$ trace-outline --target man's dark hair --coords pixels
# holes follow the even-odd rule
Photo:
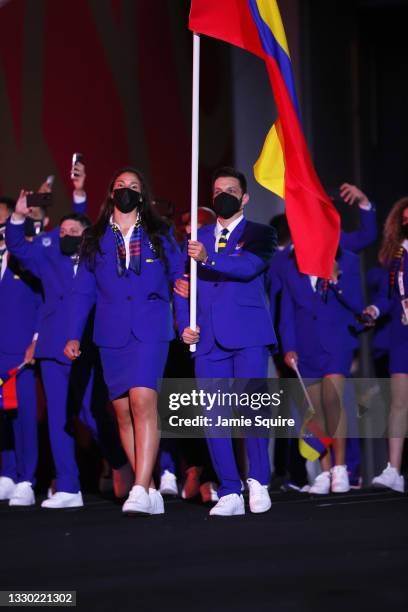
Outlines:
[[[276,215],[270,220],[269,225],[275,229],[277,234],[278,244],[280,246],[287,244],[291,241],[291,236],[287,218],[285,214]]]
[[[90,220],[86,215],[78,213],[69,213],[61,218],[60,222],[60,226],[64,221],[69,220],[78,221],[82,226],[85,229],[91,226],[91,222]]]
[[[225,166],[220,168],[215,171],[212,177],[212,189],[215,182],[218,178],[223,177],[230,177],[235,178],[239,181],[241,189],[243,194],[247,193],[247,181],[245,175],[241,172],[232,167]]]
[[[0,196],[0,204],[4,204],[6,205],[9,212],[13,212],[15,208],[16,202],[14,199],[6,196]]]

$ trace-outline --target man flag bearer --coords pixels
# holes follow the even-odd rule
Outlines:
[[[273,228],[245,220],[243,211],[249,200],[245,175],[232,168],[221,168],[215,174],[213,180],[213,206],[217,216],[216,223],[202,227],[198,233],[198,241],[188,241],[188,255],[198,262],[198,282],[197,330],[190,329],[187,307],[179,323],[184,343],[198,345],[194,354],[196,377],[201,378],[267,378],[268,346],[277,343],[265,296],[264,273],[275,251],[276,239]],[[207,441],[214,467],[220,482],[218,493],[220,500],[209,514],[223,516],[245,514],[240,477],[234,455],[231,438],[218,438],[208,437]],[[267,490],[270,474],[268,451],[268,439],[249,437],[246,441],[249,463],[249,504],[252,512],[266,512],[271,505]]]

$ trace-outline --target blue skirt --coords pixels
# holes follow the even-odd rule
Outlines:
[[[116,348],[100,348],[100,352],[105,382],[108,388],[110,401],[116,399],[127,393],[132,387],[146,387],[157,391],[160,379],[162,378],[167,359],[169,347],[169,341],[148,343],[139,341],[132,333],[130,340],[124,347]]]
[[[325,353],[321,352],[315,359],[304,359],[300,354],[299,359],[299,369],[302,377],[312,379],[319,379],[331,374],[340,374],[346,377],[350,376],[353,354],[353,350],[343,350],[331,353]]]

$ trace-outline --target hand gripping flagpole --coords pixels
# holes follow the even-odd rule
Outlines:
[[[199,152],[199,93],[200,71],[200,36],[194,32],[193,37],[193,74],[192,97],[192,156],[191,179],[191,240],[197,241],[198,188]],[[197,320],[197,262],[192,258],[190,258],[190,328],[196,330]],[[190,348],[191,353],[196,351],[196,345],[192,344]]]
[[[308,409],[309,415],[306,415],[305,419],[305,423],[306,421],[307,416],[311,417],[315,414],[315,410],[309,394],[305,385],[302,377],[299,370],[295,358],[290,361],[292,362],[292,366],[295,371],[304,394],[308,405]]]

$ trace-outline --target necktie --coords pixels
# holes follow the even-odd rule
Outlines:
[[[327,279],[318,278],[316,285],[316,291],[321,295],[322,299],[325,303],[327,302],[328,292],[328,283]]]
[[[223,248],[224,250],[227,244],[227,235],[229,232],[230,231],[226,228],[225,227],[222,231],[221,235],[218,242],[218,252],[222,252]]]

